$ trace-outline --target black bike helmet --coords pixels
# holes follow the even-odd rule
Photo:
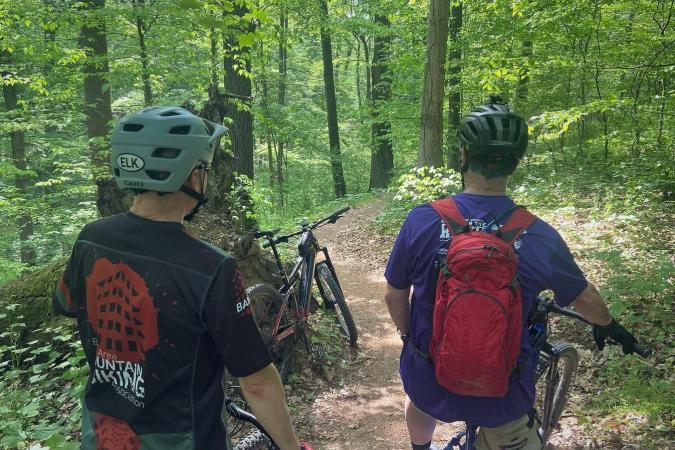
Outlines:
[[[462,119],[458,132],[459,139],[467,146],[467,152],[469,157],[494,155],[500,157],[511,155],[519,161],[523,156],[528,145],[528,126],[522,117],[512,112],[508,106],[502,103],[494,102],[477,107]]]

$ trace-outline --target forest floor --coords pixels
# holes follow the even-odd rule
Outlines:
[[[355,208],[336,224],[324,227],[318,233],[321,243],[328,246],[341,283],[360,334],[357,348],[351,349],[346,356],[347,363],[330,382],[314,373],[307,365],[300,367],[298,376],[287,392],[299,435],[310,441],[315,449],[334,450],[361,448],[376,450],[410,449],[403,413],[404,394],[398,372],[401,342],[390,319],[383,299],[385,290],[384,270],[394,237],[378,234],[372,231],[372,220],[384,209],[386,201],[382,199]],[[618,424],[613,431],[613,424],[596,417],[587,418],[582,426],[577,417],[586,417],[580,410],[585,398],[600,388],[593,385],[594,357],[588,348],[580,348],[581,363],[576,385],[561,426],[550,438],[547,449],[611,449],[624,450],[644,448],[621,432]],[[433,441],[442,448],[462,424],[438,424]],[[644,418],[634,417],[628,420],[641,422]]]

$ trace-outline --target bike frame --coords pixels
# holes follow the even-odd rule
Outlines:
[[[334,267],[329,255],[327,247],[319,245],[318,240],[311,229],[302,232],[298,248],[299,254],[289,275],[285,270],[275,243],[270,240],[270,246],[273,252],[279,273],[284,281],[279,290],[283,300],[281,307],[277,313],[274,322],[272,337],[276,344],[296,333],[299,327],[303,327],[309,316],[309,304],[312,293],[312,284],[314,280],[315,266],[317,255],[320,251],[336,281],[337,278]],[[295,315],[293,319],[293,325],[279,332],[284,311],[290,302],[294,302],[294,307]]]

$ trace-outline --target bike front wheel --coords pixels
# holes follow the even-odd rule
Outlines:
[[[537,383],[536,387],[537,395],[536,405],[544,422],[540,426],[540,434],[545,443],[552,431],[558,424],[568,399],[569,389],[574,380],[578,365],[578,352],[570,343],[563,341],[554,341],[551,346],[551,353],[542,354],[539,361],[536,375]],[[550,384],[552,386],[551,395],[547,396],[547,388]],[[550,411],[546,420],[546,410]],[[554,366],[556,371],[551,372]]]
[[[293,316],[288,305],[284,306],[282,297],[273,286],[266,284],[259,284],[247,289],[247,296],[251,303],[251,307],[262,338],[278,370],[282,380],[285,383],[292,369],[293,358],[296,342],[294,333],[275,343],[276,336],[288,329],[295,326]],[[279,326],[275,331],[275,321],[280,314]]]
[[[315,274],[315,279],[325,307],[329,311],[335,314],[335,318],[343,335],[348,339],[351,346],[356,344],[358,337],[358,333],[352,316],[342,291],[327,262],[323,261],[316,265]]]
[[[235,445],[234,444],[233,450],[278,450],[278,447],[272,443],[270,441],[260,430],[256,430],[245,437],[241,440]]]

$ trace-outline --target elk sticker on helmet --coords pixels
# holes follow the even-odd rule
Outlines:
[[[120,154],[117,158],[117,163],[119,167],[123,170],[130,172],[135,172],[143,169],[145,165],[145,161],[140,157],[136,155],[128,153],[123,153],[125,154]]]

